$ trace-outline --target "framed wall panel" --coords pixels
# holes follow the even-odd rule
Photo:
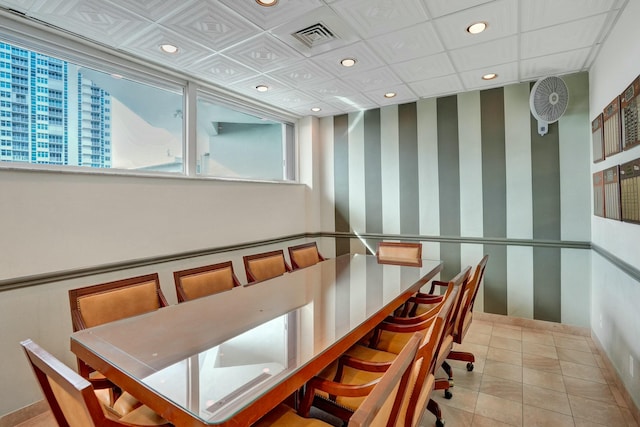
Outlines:
[[[623,221],[640,223],[640,159],[636,159],[632,161],[621,165],[620,168],[621,206],[621,217]]]
[[[593,211],[594,215],[602,217],[605,217],[605,202],[604,179],[604,174],[602,170],[593,174],[593,192],[594,196],[593,198],[594,202]]]
[[[604,152],[603,125],[603,114],[601,113],[592,123],[592,145],[593,161],[594,163],[599,162],[605,159]]]
[[[604,153],[605,157],[621,152],[621,126],[620,103],[620,97],[616,97],[605,109],[603,113],[603,127]]]
[[[605,210],[605,217],[607,218],[621,220],[620,190],[619,177],[619,166],[616,165],[603,171],[604,175]]]
[[[640,133],[639,110],[640,108],[638,104],[639,100],[638,95],[640,95],[640,75],[634,81],[623,93],[621,96],[621,112],[622,124],[622,139],[623,149],[626,150],[640,144]]]

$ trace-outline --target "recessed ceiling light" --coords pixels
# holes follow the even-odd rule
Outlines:
[[[357,61],[353,58],[346,58],[340,61],[341,65],[342,65],[345,67],[351,67],[355,65]]]
[[[491,80],[497,78],[498,75],[494,73],[489,73],[482,76],[483,81],[484,80]]]
[[[396,96],[397,94],[394,92],[388,92],[384,94],[384,97],[387,98],[392,98]]]
[[[265,85],[258,85],[254,88],[258,91],[261,92],[265,92],[269,90],[269,87]]]
[[[467,31],[471,34],[478,34],[484,31],[487,27],[487,23],[485,22],[476,22],[467,27]]]
[[[164,44],[160,45],[160,47],[161,50],[166,53],[173,54],[178,52],[178,47],[174,45],[170,44]]]
[[[321,111],[321,108],[319,107],[312,107],[311,110],[313,112],[317,112]]]
[[[278,0],[256,0],[256,4],[257,3],[262,6],[266,7],[270,7],[276,5],[278,2]]]

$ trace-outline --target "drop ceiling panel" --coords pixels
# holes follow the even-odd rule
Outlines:
[[[520,76],[523,81],[536,79],[543,76],[549,76],[581,71],[585,70],[585,64],[591,51],[591,47],[577,50],[530,59],[522,60],[520,67]]]
[[[383,88],[402,83],[400,80],[389,67],[382,67],[377,69],[367,71],[343,77],[343,81],[360,91],[365,93],[370,90]]]
[[[319,0],[279,0],[276,5],[268,7],[260,6],[256,1],[250,0],[220,0],[218,1],[233,10],[237,13],[265,30],[270,29],[282,24],[293,21],[298,17],[316,8],[320,7],[323,3]]]
[[[358,42],[348,46],[315,56],[310,60],[316,65],[338,76],[346,76],[356,74],[371,69],[380,67],[386,65],[367,45],[362,42]],[[351,67],[345,67],[340,64],[340,61],[345,58],[357,58],[357,63]]]
[[[517,25],[518,21],[517,8],[517,3],[512,0],[499,0],[485,4],[434,20],[435,27],[442,38],[444,44],[447,49],[454,49],[481,43],[509,36],[516,34],[518,30]],[[467,32],[466,28],[473,23],[479,21],[483,21],[488,23],[487,29],[482,33],[473,35]]]
[[[538,0],[534,1],[523,1],[521,14],[522,18],[522,31],[529,31],[591,16],[608,12],[614,6],[615,0]]]
[[[455,70],[451,62],[448,53],[445,52],[433,55],[416,59],[402,63],[392,65],[391,67],[402,80],[406,82],[412,82],[453,74]]]
[[[400,85],[386,87],[384,91],[380,90],[374,91],[368,91],[364,93],[368,98],[379,106],[383,106],[411,102],[416,101],[418,98],[412,90],[406,85],[402,84]],[[396,96],[392,98],[385,98],[384,93],[392,92],[396,93]]]
[[[333,3],[332,7],[351,24],[360,35],[366,38],[390,32],[422,22],[428,19],[425,9],[420,0],[343,0]]]
[[[295,113],[302,116],[312,116],[321,117],[337,115],[343,113],[342,109],[325,102],[319,101],[310,104],[293,107],[292,110]],[[320,111],[315,112],[311,110],[313,108],[320,108]]]
[[[191,40],[156,24],[154,24],[151,28],[146,31],[131,38],[121,45],[122,49],[151,61],[175,68],[180,69],[184,69],[193,65],[193,64],[210,56],[215,52],[191,41]],[[180,47],[176,54],[169,54],[165,53],[160,50],[160,45],[169,43]]]
[[[215,7],[212,3],[198,2],[196,4],[174,15],[163,21],[162,25],[191,39],[199,42],[212,49],[218,51],[258,34],[260,30],[232,12],[220,7]]]
[[[448,94],[453,94],[463,91],[463,87],[457,74],[453,75],[445,76],[421,81],[408,84],[409,86],[419,97],[428,98]]]
[[[433,19],[439,17],[471,8],[478,5],[490,2],[492,0],[425,0],[426,6]]]
[[[581,20],[529,32],[523,33],[521,37],[522,48],[521,57],[524,59],[584,48],[593,44],[606,20],[606,13]]]
[[[392,64],[430,55],[435,53],[442,52],[444,48],[431,22],[424,23],[372,38],[368,43],[387,63]]]
[[[517,61],[512,63],[504,64],[497,66],[492,66],[489,68],[483,68],[460,73],[461,80],[466,90],[471,90],[484,89],[492,87],[503,86],[507,84],[518,82],[518,74],[519,70]],[[495,73],[498,77],[492,80],[483,80],[482,76],[489,73]]]
[[[289,66],[303,58],[303,56],[293,49],[267,33],[263,33],[242,43],[234,46],[224,51],[225,56],[229,57],[261,72],[266,72]]]
[[[217,54],[208,57],[201,61],[189,67],[194,74],[206,80],[212,81],[215,83],[227,85],[231,84],[254,77],[258,74],[256,71],[244,66],[239,63],[228,58],[221,54]]]
[[[105,0],[105,3],[109,3],[114,4],[150,20],[155,21],[159,21],[181,10],[192,7],[195,4],[200,3],[195,0],[190,0],[177,4],[174,2],[163,0],[148,0],[140,1],[120,0]]]
[[[454,65],[458,71],[466,71],[517,61],[518,59],[518,42],[517,35],[503,39],[495,40],[480,44],[451,51],[450,54]]]
[[[307,114],[313,104],[323,104],[323,111],[317,115],[346,113],[361,109],[403,102],[418,97],[440,96],[555,75],[586,70],[597,54],[599,44],[608,34],[630,0],[279,0],[275,7],[261,7],[253,0],[13,0],[0,0],[0,7],[15,9],[29,17],[3,12],[3,16],[20,21],[31,17],[134,56],[141,62],[154,63],[183,74],[237,91],[241,98],[250,97],[271,106],[297,114]],[[481,20],[488,21],[488,30],[473,37],[465,31],[468,24]],[[164,43],[174,44],[180,49],[176,55],[164,54],[158,47]],[[489,71],[499,73],[499,78],[490,82],[479,81],[479,75]],[[345,68],[338,63],[347,56],[357,60],[355,67]],[[394,98],[381,100],[380,95],[392,88],[399,94]],[[273,89],[265,94],[255,91],[256,84],[267,84]],[[8,33],[8,40],[19,44],[21,35]],[[304,30],[298,39],[291,34]]]
[[[35,3],[28,11],[32,16],[59,27],[67,29],[72,32],[105,44],[118,46],[124,41],[153,24],[151,22],[126,10],[100,0],[49,0]]]
[[[302,61],[287,67],[266,74],[276,79],[290,85],[295,88],[305,88],[315,84],[321,83],[335,78],[332,74],[316,66],[309,62]]]

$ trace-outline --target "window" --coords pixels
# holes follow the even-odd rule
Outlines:
[[[22,163],[152,172],[174,173],[180,175],[285,181],[294,179],[294,125],[272,117],[264,118],[257,106],[218,95],[216,90],[176,76],[173,71],[166,76],[160,72],[120,58],[98,57],[89,46],[85,51],[67,50],[64,44],[27,39],[7,31],[16,44],[26,43],[30,49],[0,41],[0,140],[3,147],[0,163]],[[49,52],[58,52],[71,61],[39,53],[40,48]],[[197,98],[190,101],[186,99],[187,88]],[[185,132],[187,124],[196,127],[196,132]],[[195,107],[195,111],[184,114],[183,109]],[[195,170],[185,168],[187,164],[196,166]],[[195,140],[184,140],[195,134]],[[186,160],[184,152],[193,157]]]
[[[288,180],[293,178],[286,166],[287,138],[292,136],[286,131],[291,125],[259,117],[230,108],[208,99],[205,95],[199,95],[197,102],[197,174],[210,176],[272,180]]]

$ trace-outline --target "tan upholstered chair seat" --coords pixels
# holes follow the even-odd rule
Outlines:
[[[331,425],[312,418],[306,418],[302,417],[289,407],[283,404],[281,404],[266,415],[253,425],[253,427],[266,427],[271,426],[294,427],[326,427]]]

